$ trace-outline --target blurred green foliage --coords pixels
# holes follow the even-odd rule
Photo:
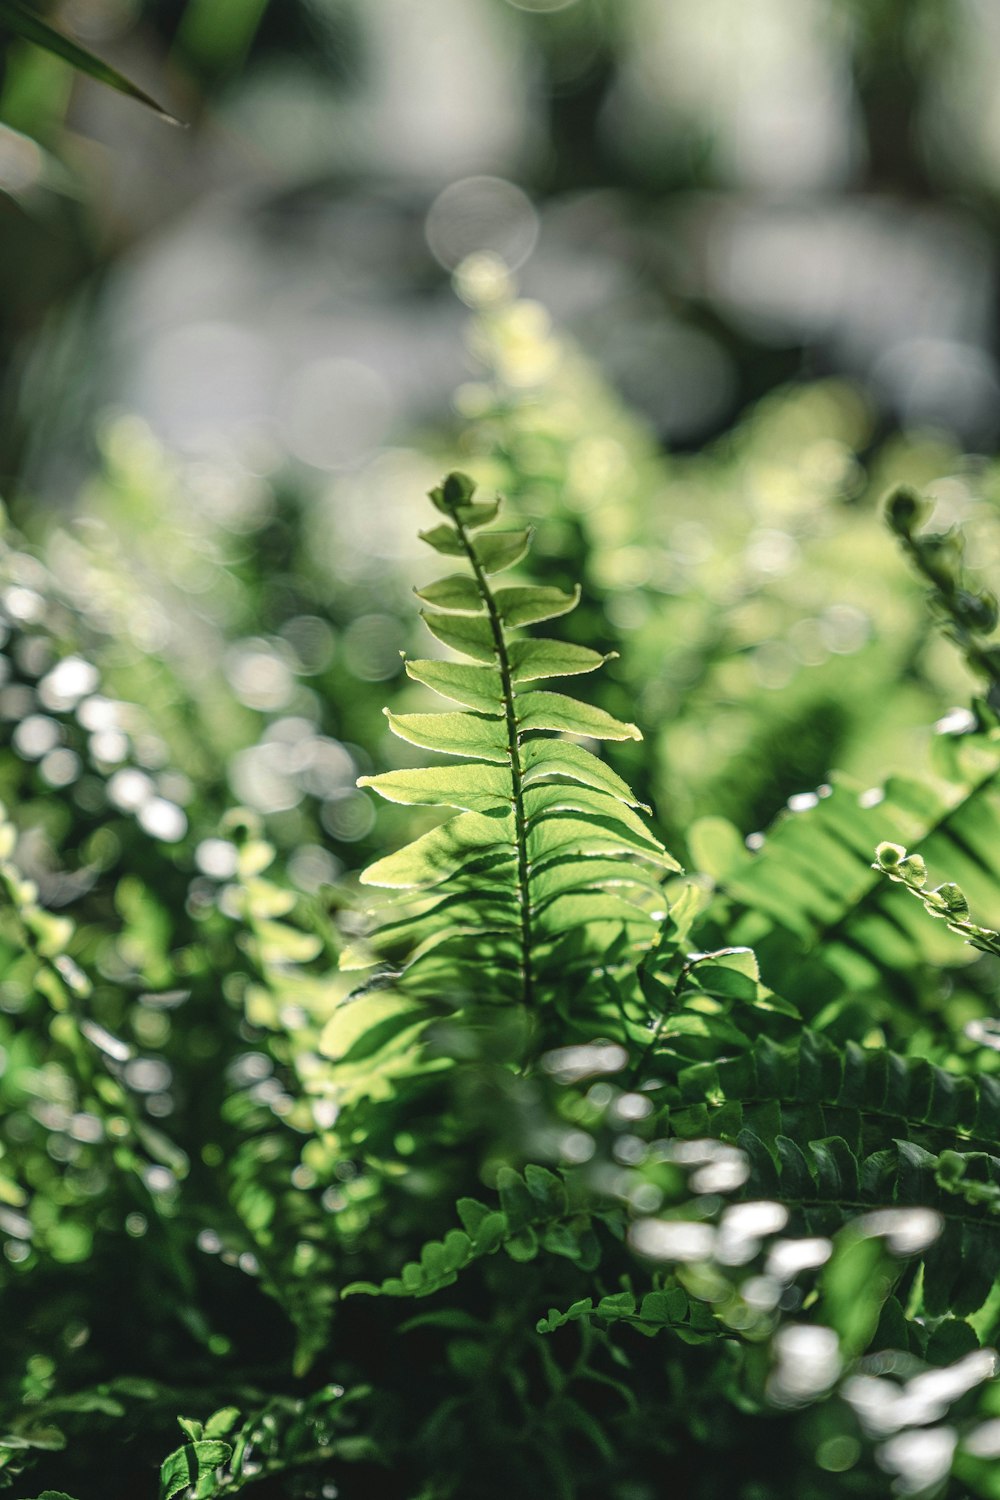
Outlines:
[[[997,643],[998,467],[936,429],[890,431],[875,398],[836,378],[772,387],[851,334],[849,297],[804,283],[788,289],[804,323],[789,333],[776,239],[747,280],[733,197],[796,205],[943,202],[949,232],[995,222],[997,175],[990,106],[996,34],[974,5],[721,0],[710,20],[700,0],[487,0],[419,9],[346,0],[83,0],[39,6],[0,1],[0,339],[9,411],[0,459],[13,515],[0,536],[0,1486],[14,1500],[211,1499],[247,1491],[299,1500],[529,1496],[765,1500],[894,1494],[948,1500],[1000,1495],[1000,1161]],[[392,191],[412,219],[442,184],[486,164],[524,179],[562,250],[525,273],[573,302],[602,264],[631,270],[580,323],[611,369],[651,326],[647,356],[618,369],[645,421],[490,253],[460,263],[454,286],[469,310],[466,376],[447,419],[427,400],[370,459],[310,476],[256,427],[243,447],[172,454],[136,416],[97,410],[102,276],[216,181],[275,221],[279,251],[328,193],[337,218],[357,176],[371,286],[443,298],[450,255],[374,227]],[[534,536],[517,577],[552,605],[549,642],[511,639],[501,683],[482,629],[476,553],[437,537],[462,579],[431,586],[419,498],[455,464]],[[862,318],[919,383],[950,369],[955,420],[992,389],[989,360],[964,322],[910,328],[906,307],[940,304],[901,251],[929,227],[917,215],[894,229],[892,274],[920,294],[878,318],[865,280]],[[515,721],[536,679],[514,689],[510,664],[574,670],[605,659],[573,701],[535,698],[536,728],[615,731],[602,761],[521,728],[539,774],[525,795],[494,759],[494,701]],[[94,85],[133,78],[192,127],[152,138],[144,111]],[[660,431],[687,376],[698,395],[686,452],[664,455]],[[475,717],[430,726],[428,684],[456,691]],[[422,762],[450,734],[461,734],[472,766]],[[661,335],[681,331],[708,365],[665,359]],[[480,651],[479,677],[444,657],[448,634]],[[385,878],[412,889],[372,914],[365,887]],[[714,441],[737,392],[767,392]],[[880,361],[871,371],[881,397],[911,388]],[[40,451],[52,459],[45,507],[30,492]],[[411,590],[443,608],[422,639]],[[495,80],[492,125],[462,157]],[[135,123],[108,155],[108,110]]]
[[[471,307],[470,370],[448,431],[427,431],[313,494],[285,473],[167,457],[140,422],[119,414],[100,430],[101,463],[74,512],[5,531],[0,559],[4,635],[0,757],[0,1236],[0,1474],[18,1496],[261,1495],[443,1499],[462,1494],[655,1496],[666,1471],[693,1500],[898,1493],[990,1496],[995,1490],[1000,1179],[995,955],[961,945],[996,926],[997,730],[989,701],[967,708],[993,647],[982,577],[996,572],[995,470],[935,437],[876,438],[864,400],[842,384],[822,383],[773,394],[708,451],[669,459],[535,303],[518,299],[496,263],[467,262],[456,284]],[[410,974],[397,963],[358,986],[341,956],[371,932],[357,871],[426,831],[436,814],[375,802],[357,777],[418,767],[426,753],[390,736],[380,710],[424,713],[428,691],[398,656],[420,652],[410,588],[429,589],[416,498],[452,459],[535,530],[524,583],[582,590],[580,606],[546,626],[561,642],[616,652],[586,702],[640,726],[645,740],[613,742],[607,760],[651,806],[650,825],[692,873],[670,872],[637,925],[609,903],[583,932],[586,967],[550,962],[529,1051],[519,1004],[502,1003],[521,969],[476,919],[481,890],[443,884],[462,942]],[[916,486],[966,539],[966,556],[912,529],[910,553],[928,558],[947,644],[879,516],[879,497],[896,483]],[[942,884],[918,900],[871,866],[885,840],[915,852]],[[559,875],[607,854],[595,831],[550,866]],[[936,893],[957,930],[926,919]]]

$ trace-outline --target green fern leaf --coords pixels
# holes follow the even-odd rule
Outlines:
[[[598,669],[613,656],[604,655],[582,646],[545,639],[533,639],[513,642],[508,653],[514,683],[588,673]]]
[[[398,803],[460,809],[455,816],[364,871],[362,883],[423,894],[413,911],[388,915],[370,939],[354,946],[344,963],[394,961],[395,981],[415,997],[473,995],[534,1006],[567,971],[596,960],[606,964],[621,942],[641,950],[656,938],[662,874],[679,868],[639,815],[640,804],[624,781],[584,746],[550,738],[549,733],[613,740],[639,738],[636,727],[569,696],[521,684],[594,671],[608,659],[596,651],[554,639],[513,636],[520,626],[557,617],[573,608],[580,594],[515,583],[494,592],[489,577],[521,561],[531,538],[526,530],[476,532],[494,517],[497,507],[476,505],[471,479],[451,474],[430,497],[447,522],[421,534],[443,556],[465,558],[469,574],[453,573],[420,589],[425,623],[437,639],[474,663],[422,659],[406,663],[409,676],[463,706],[463,712],[388,714],[391,731],[414,745],[462,759],[454,769],[432,767],[361,778],[361,784]],[[527,1257],[537,1252],[533,1227],[526,1224],[511,1243],[511,1253]]]
[[[453,755],[471,755],[490,762],[503,763],[507,760],[507,744],[503,727],[491,718],[478,716],[472,713],[419,713],[398,715],[385,711],[390,727],[397,736],[419,747]]]
[[[605,711],[558,693],[541,690],[533,690],[519,696],[517,723],[522,733],[538,730],[550,730],[598,739],[610,740],[641,739],[641,733],[634,724],[619,721]]]
[[[573,1200],[565,1181],[544,1167],[529,1165],[522,1174],[504,1166],[498,1174],[499,1209],[492,1209],[472,1198],[459,1199],[457,1209],[463,1230],[451,1230],[442,1240],[425,1243],[417,1260],[406,1262],[398,1274],[379,1283],[354,1282],[342,1289],[341,1298],[361,1294],[395,1297],[427,1297],[455,1282],[459,1273],[479,1259],[503,1249],[513,1261],[532,1261],[542,1250],[568,1258],[585,1270],[595,1268],[601,1252],[592,1228],[590,1210]]]
[[[411,678],[429,687],[442,696],[489,715],[502,716],[504,709],[496,674],[488,667],[432,660],[407,660],[404,668]]]
[[[491,815],[465,812],[367,868],[361,876],[362,883],[399,889],[417,889],[438,884],[461,868],[473,857],[499,850],[514,861],[514,820],[512,815]]]
[[[943,924],[928,923],[905,890],[887,885],[883,875],[871,865],[872,850],[884,840],[915,851],[930,867],[946,871],[990,927],[1000,926],[1000,913],[995,876],[995,851],[1000,845],[1000,739],[994,731],[953,741],[941,736],[935,741],[935,775],[890,779],[883,788],[867,792],[843,776],[834,778],[831,792],[806,810],[785,813],[768,832],[758,853],[750,854],[739,839],[720,838],[715,819],[709,839],[695,840],[708,860],[719,892],[702,925],[701,939],[708,945],[723,933],[727,942],[752,944],[759,952],[775,987],[808,1006],[808,993],[824,993],[816,975],[824,970],[842,991],[877,991],[882,1002],[910,984],[921,963],[941,966],[960,961],[962,954]]]
[[[510,805],[510,778],[506,771],[490,765],[472,763],[444,768],[432,767],[410,769],[359,778],[358,786],[372,788],[388,801],[409,805],[425,805],[457,808],[478,812],[505,811]]]
[[[465,575],[451,575],[414,591],[417,597],[436,608],[448,611],[478,614],[484,611],[484,602],[475,580]]]
[[[511,628],[545,622],[571,612],[578,605],[581,595],[578,585],[569,595],[554,587],[531,585],[516,585],[499,588],[494,595],[495,605],[501,620],[506,627]]]
[[[421,617],[429,630],[441,643],[477,660],[493,664],[495,658],[495,639],[488,620],[477,616],[459,615],[421,611]]]

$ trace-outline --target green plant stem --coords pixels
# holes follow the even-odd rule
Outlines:
[[[989,634],[989,626],[974,627],[966,617],[967,601],[982,598],[964,573],[937,564],[933,553],[925,537],[904,530],[897,532],[902,547],[916,568],[937,590],[937,603],[947,617],[945,633],[962,652],[972,670],[980,672],[988,681],[991,700],[1000,690],[1000,668],[994,648],[985,647],[977,638],[977,634]]]
[[[454,523],[471,566],[487,611],[499,667],[512,779],[512,798],[515,826],[523,999],[526,1008],[531,1008],[534,998],[532,963],[532,934],[527,845],[527,827],[523,795],[523,773],[512,676],[502,623],[488,580],[465,527],[457,513],[453,512]]]

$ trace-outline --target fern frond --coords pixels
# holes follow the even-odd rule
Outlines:
[[[458,1274],[475,1261],[503,1249],[511,1259],[522,1262],[534,1259],[541,1250],[568,1258],[585,1271],[595,1269],[601,1253],[591,1222],[597,1206],[574,1191],[569,1183],[544,1167],[529,1164],[522,1174],[509,1167],[501,1168],[497,1180],[499,1207],[492,1209],[473,1198],[460,1199],[456,1208],[463,1227],[423,1246],[418,1260],[406,1262],[399,1274],[380,1283],[354,1282],[343,1289],[341,1297],[359,1294],[399,1297],[426,1297],[457,1281]]]
[[[579,594],[520,584],[495,589],[491,578],[522,560],[531,541],[528,530],[486,530],[500,504],[475,502],[472,480],[452,473],[430,497],[445,520],[420,536],[441,555],[465,562],[468,572],[451,574],[418,590],[425,622],[436,639],[472,661],[415,660],[406,662],[408,675],[461,707],[441,713],[387,713],[391,731],[413,745],[460,759],[458,765],[386,772],[360,782],[397,804],[454,809],[453,816],[364,871],[362,883],[405,892],[410,902],[400,915],[384,907],[380,926],[360,953],[356,948],[345,961],[351,966],[390,960],[412,994],[462,993],[519,1003],[529,1010],[550,998],[555,980],[607,953],[609,933],[639,946],[657,931],[652,909],[662,903],[657,878],[679,867],[645,824],[631,788],[588,749],[550,734],[601,740],[639,738],[638,729],[589,704],[538,684],[599,669],[608,658],[597,651],[557,640],[516,634],[523,626],[547,621],[574,609]]]
[[[968,900],[961,888],[953,882],[946,882],[936,888],[926,889],[927,870],[925,861],[918,855],[909,855],[902,846],[885,842],[878,846],[873,867],[904,887],[921,902],[928,915],[945,921],[949,930],[963,937],[969,945],[981,951],[1000,956],[1000,932],[974,922],[971,918]]]
[[[918,529],[930,512],[930,504],[908,487],[900,486],[889,497],[886,507],[886,519],[916,569],[931,586],[930,601],[933,611],[942,622],[945,634],[961,651],[972,671],[984,677],[988,686],[987,701],[994,710],[1000,705],[1000,652],[992,639],[1000,617],[997,599],[992,593],[979,587],[964,566],[965,538],[956,526],[944,532],[922,532]]]
[[[562,1311],[551,1307],[547,1316],[538,1320],[535,1330],[541,1334],[550,1334],[572,1323],[589,1323],[603,1329],[622,1322],[648,1338],[668,1328],[686,1343],[702,1343],[727,1336],[729,1332],[714,1315],[710,1305],[689,1296],[681,1285],[676,1283],[668,1287],[638,1295],[629,1291],[609,1294],[595,1301],[590,1297],[578,1300]]]
[[[887,1205],[929,1210],[939,1216],[942,1228],[931,1244],[917,1253],[923,1268],[920,1293],[921,1307],[928,1316],[969,1315],[984,1307],[1000,1272],[1000,1158],[985,1152],[934,1154],[907,1140],[896,1140],[860,1158],[841,1137],[802,1144],[780,1134],[770,1149],[751,1131],[743,1131],[738,1142],[752,1163],[748,1191],[775,1197],[798,1215],[802,1227],[809,1233],[827,1234],[843,1225],[845,1215],[882,1210]]]
[[[838,1135],[858,1156],[893,1138],[915,1140],[933,1151],[972,1145],[992,1149],[1000,1136],[1000,1083],[986,1074],[976,1078],[957,1076],[920,1058],[905,1058],[884,1048],[864,1048],[849,1040],[843,1047],[814,1031],[804,1030],[799,1038],[779,1045],[764,1035],[740,1055],[680,1068],[674,1083],[665,1085],[659,1096],[673,1133],[691,1139],[708,1133],[733,1142],[745,1128],[771,1144],[781,1133],[800,1141]]]
[[[796,1039],[780,1044],[764,1036],[738,1055],[684,1067],[657,1092],[656,1128],[687,1140],[708,1136],[740,1147],[751,1162],[745,1196],[774,1198],[797,1213],[799,1227],[808,1233],[831,1234],[859,1213],[889,1206],[928,1209],[942,1217],[942,1235],[925,1254],[921,1296],[930,1316],[953,1310],[965,1315],[982,1308],[1000,1271],[1000,1161],[994,1145],[1000,1135],[1000,1085],[989,1076],[959,1077],[918,1058],[903,1058],[883,1048],[863,1048],[851,1042],[842,1047],[807,1029]]]
[[[841,991],[859,994],[870,988],[884,998],[913,987],[917,965],[954,963],[956,948],[939,926],[925,922],[905,893],[889,887],[871,864],[871,849],[886,840],[920,853],[926,862],[948,870],[987,921],[999,917],[994,867],[1000,832],[1000,743],[994,731],[957,738],[936,736],[934,775],[890,778],[883,787],[866,791],[845,777],[832,777],[825,794],[779,818],[754,854],[747,850],[734,829],[716,818],[695,826],[690,839],[696,862],[715,879],[718,894],[705,923],[708,940],[723,931],[726,941],[753,945],[774,986],[803,1004],[808,990],[828,1000],[833,986],[817,986],[816,975],[821,968]]]

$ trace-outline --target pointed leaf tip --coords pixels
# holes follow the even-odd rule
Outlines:
[[[19,38],[32,44],[70,64],[76,70],[144,105],[169,124],[184,128],[185,124],[119,71],[81,46],[64,33],[52,27],[21,0],[0,0],[0,28]]]
[[[523,559],[529,549],[533,532],[530,527],[511,531],[494,531],[484,534],[475,542],[475,549],[478,560],[485,573],[492,575],[508,569]]]

